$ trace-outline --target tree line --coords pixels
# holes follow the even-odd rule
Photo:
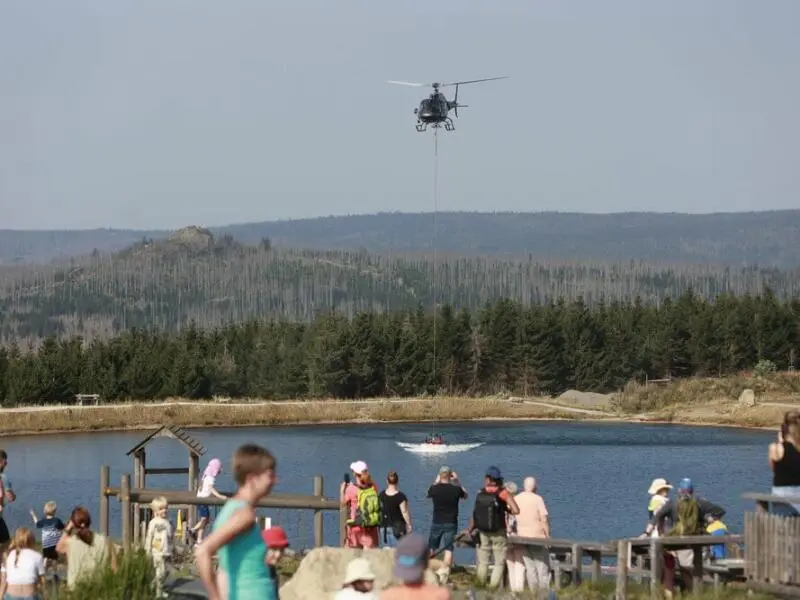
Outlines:
[[[350,319],[363,312],[390,313],[447,304],[456,309],[480,310],[488,303],[507,298],[526,306],[545,305],[563,298],[570,303],[580,298],[588,305],[640,297],[644,302],[658,304],[690,288],[708,300],[722,294],[759,294],[768,286],[780,299],[800,295],[800,272],[751,267],[737,268],[708,265],[668,265],[635,261],[617,263],[552,261],[529,258],[504,258],[439,254],[436,264],[428,254],[376,254],[354,251],[295,250],[272,247],[267,239],[255,246],[244,246],[225,236],[216,238],[203,230],[187,230],[166,241],[147,240],[116,255],[101,255],[60,265],[0,267],[0,343],[18,340],[38,341],[52,335],[64,340],[77,335],[87,339],[108,338],[132,328],[178,331],[192,322],[205,329],[263,317],[309,324],[333,310]]]
[[[711,302],[691,291],[657,305],[640,300],[586,303],[581,299],[528,306],[508,299],[494,301],[475,311],[443,305],[434,315],[420,308],[389,313],[361,312],[350,318],[332,311],[307,323],[284,320],[255,320],[208,330],[192,324],[178,332],[132,329],[108,340],[59,339],[51,335],[33,352],[23,352],[15,345],[0,349],[0,399],[4,405],[66,402],[79,393],[97,393],[107,400],[183,397],[197,399],[215,396],[275,398],[351,398],[435,394],[556,394],[569,388],[605,392],[618,389],[631,379],[728,374],[751,368],[761,360],[770,360],[782,370],[793,364],[800,337],[800,299],[781,301],[769,290],[758,296],[721,295]]]

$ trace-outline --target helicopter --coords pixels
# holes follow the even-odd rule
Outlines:
[[[390,84],[402,85],[414,87],[432,87],[434,91],[428,98],[421,101],[419,107],[415,109],[413,114],[417,115],[416,131],[421,132],[426,131],[429,125],[434,128],[444,127],[447,132],[455,129],[452,119],[448,116],[449,110],[454,110],[456,118],[458,118],[458,108],[468,107],[458,103],[458,94],[459,86],[469,84],[504,79],[509,76],[502,76],[473,80],[448,83],[437,83],[425,84],[401,81],[389,81]],[[455,86],[454,101],[449,101],[444,94],[440,92],[438,88]]]

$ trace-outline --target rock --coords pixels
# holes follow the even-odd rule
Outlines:
[[[304,557],[293,577],[280,588],[280,600],[303,600],[312,598],[319,599],[331,598],[341,588],[347,565],[354,558],[361,556],[369,561],[376,576],[375,587],[376,593],[393,584],[394,550],[389,548],[362,550],[346,548],[323,547],[314,549]],[[433,571],[429,569],[426,574],[426,580],[431,583],[436,583],[436,577]]]
[[[739,404],[744,406],[751,407],[756,405],[756,400],[754,390],[750,389],[744,389],[738,399]]]

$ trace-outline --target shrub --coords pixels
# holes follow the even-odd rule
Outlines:
[[[90,577],[82,578],[71,590],[63,586],[54,597],[58,600],[150,600],[154,597],[153,584],[155,574],[151,559],[144,550],[138,549],[121,554],[118,559],[116,571],[112,570],[110,564],[105,564],[97,568]]]
[[[758,377],[762,377],[776,373],[777,369],[776,365],[772,360],[762,359],[757,363],[753,369],[753,374]]]

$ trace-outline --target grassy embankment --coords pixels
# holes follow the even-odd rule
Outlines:
[[[599,399],[596,395],[589,400],[540,397],[520,399],[442,397],[429,399],[391,400],[381,399],[356,402],[330,400],[273,402],[247,401],[188,402],[184,401],[150,402],[78,407],[34,407],[2,410],[1,434],[105,430],[144,429],[165,424],[193,427],[216,426],[259,426],[305,424],[416,421],[462,421],[488,419],[551,419],[616,420],[642,422],[666,422],[747,427],[776,427],[785,412],[794,405],[800,408],[800,374],[782,373],[763,378],[756,378],[745,375],[714,379],[692,379],[676,381],[663,386],[630,384],[621,392]],[[756,392],[756,406],[743,406],[737,400],[746,387]]]

